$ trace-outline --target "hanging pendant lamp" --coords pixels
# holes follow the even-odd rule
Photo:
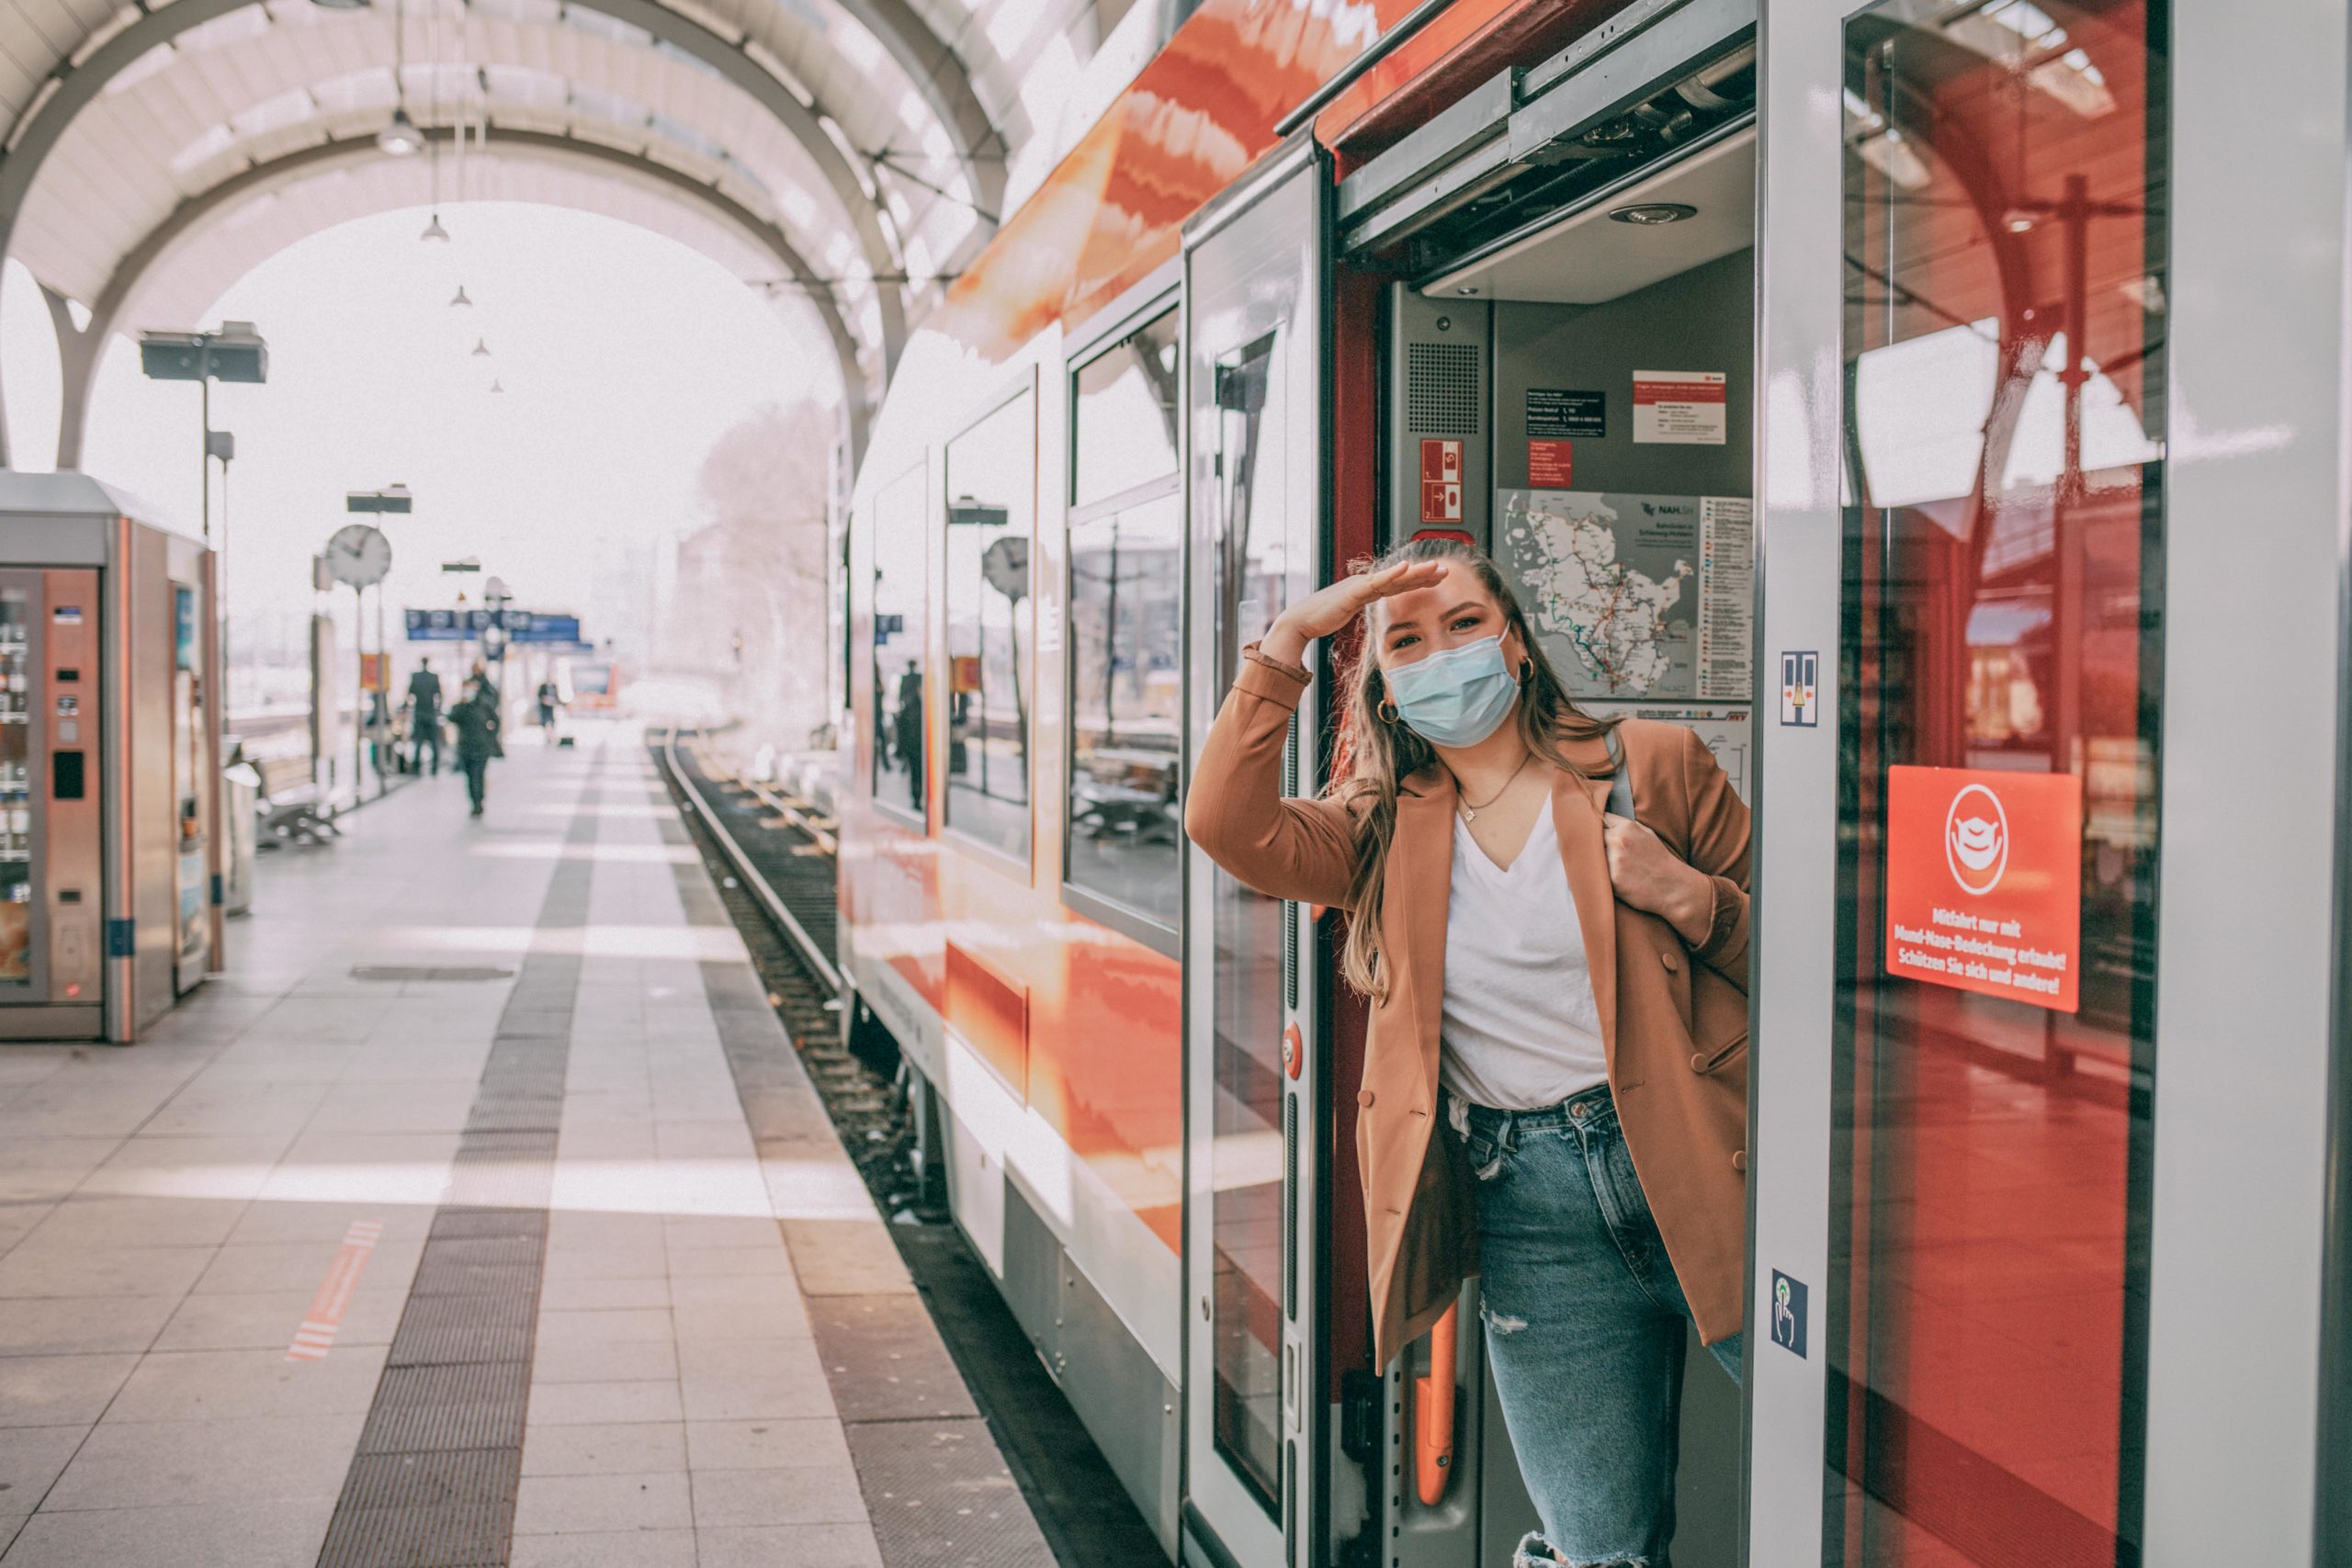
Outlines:
[[[491,356],[491,351],[487,348],[485,340],[478,338],[477,344],[471,352],[471,356]]]
[[[456,293],[447,304],[454,309],[459,307],[471,308],[474,303],[468,295],[461,282],[458,287]]]

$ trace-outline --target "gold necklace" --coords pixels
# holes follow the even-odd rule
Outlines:
[[[1462,795],[1459,779],[1457,774],[1457,803],[1465,822],[1475,823],[1478,812],[1493,805],[1514,783],[1534,759],[1534,754],[1531,751],[1524,755],[1520,765],[1498,790],[1486,801],[1472,805]]]

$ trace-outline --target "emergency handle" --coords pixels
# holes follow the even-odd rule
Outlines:
[[[1442,1501],[1447,1490],[1454,1448],[1457,1346],[1459,1303],[1449,1308],[1430,1329],[1429,1370],[1416,1378],[1414,1406],[1416,1493],[1423,1506],[1434,1506]]]

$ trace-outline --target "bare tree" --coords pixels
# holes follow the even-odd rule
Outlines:
[[[771,742],[783,751],[807,749],[812,733],[831,718],[824,653],[828,639],[827,484],[835,416],[822,405],[805,400],[785,408],[767,407],[722,434],[704,461],[698,486],[708,524],[681,541],[675,590],[662,613],[669,661],[713,675],[742,725],[746,747]]]

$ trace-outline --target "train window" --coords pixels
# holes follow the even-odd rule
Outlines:
[[[1182,898],[1179,762],[1182,730],[1182,524],[1180,497],[1172,476],[1160,493],[1071,525],[1069,531],[1069,727],[1071,748],[1066,878],[1071,886],[1143,918],[1173,945]]]
[[[2023,0],[1890,0],[1847,21],[1845,222],[1849,473],[1842,633],[1852,780],[1841,804],[1846,973],[1838,1019],[1831,1306],[1831,1561],[1850,1565],[2005,1563],[2029,1540],[2039,1562],[2123,1562],[2141,1559],[2155,964],[2163,535],[2164,68],[2161,14],[2145,0],[2078,0],[2057,17]]]
[[[1085,508],[1176,474],[1178,463],[1178,313],[1171,308],[1080,367],[1075,375],[1072,505]]]
[[[873,796],[877,803],[927,824],[925,646],[927,623],[925,467],[919,464],[881,490],[871,508],[874,567],[871,659],[875,713]]]
[[[1025,391],[948,444],[946,450],[946,558],[944,594],[949,676],[945,822],[959,832],[1024,861],[1031,849],[1029,734],[1031,550],[1035,513],[1035,450],[1034,396]]]

